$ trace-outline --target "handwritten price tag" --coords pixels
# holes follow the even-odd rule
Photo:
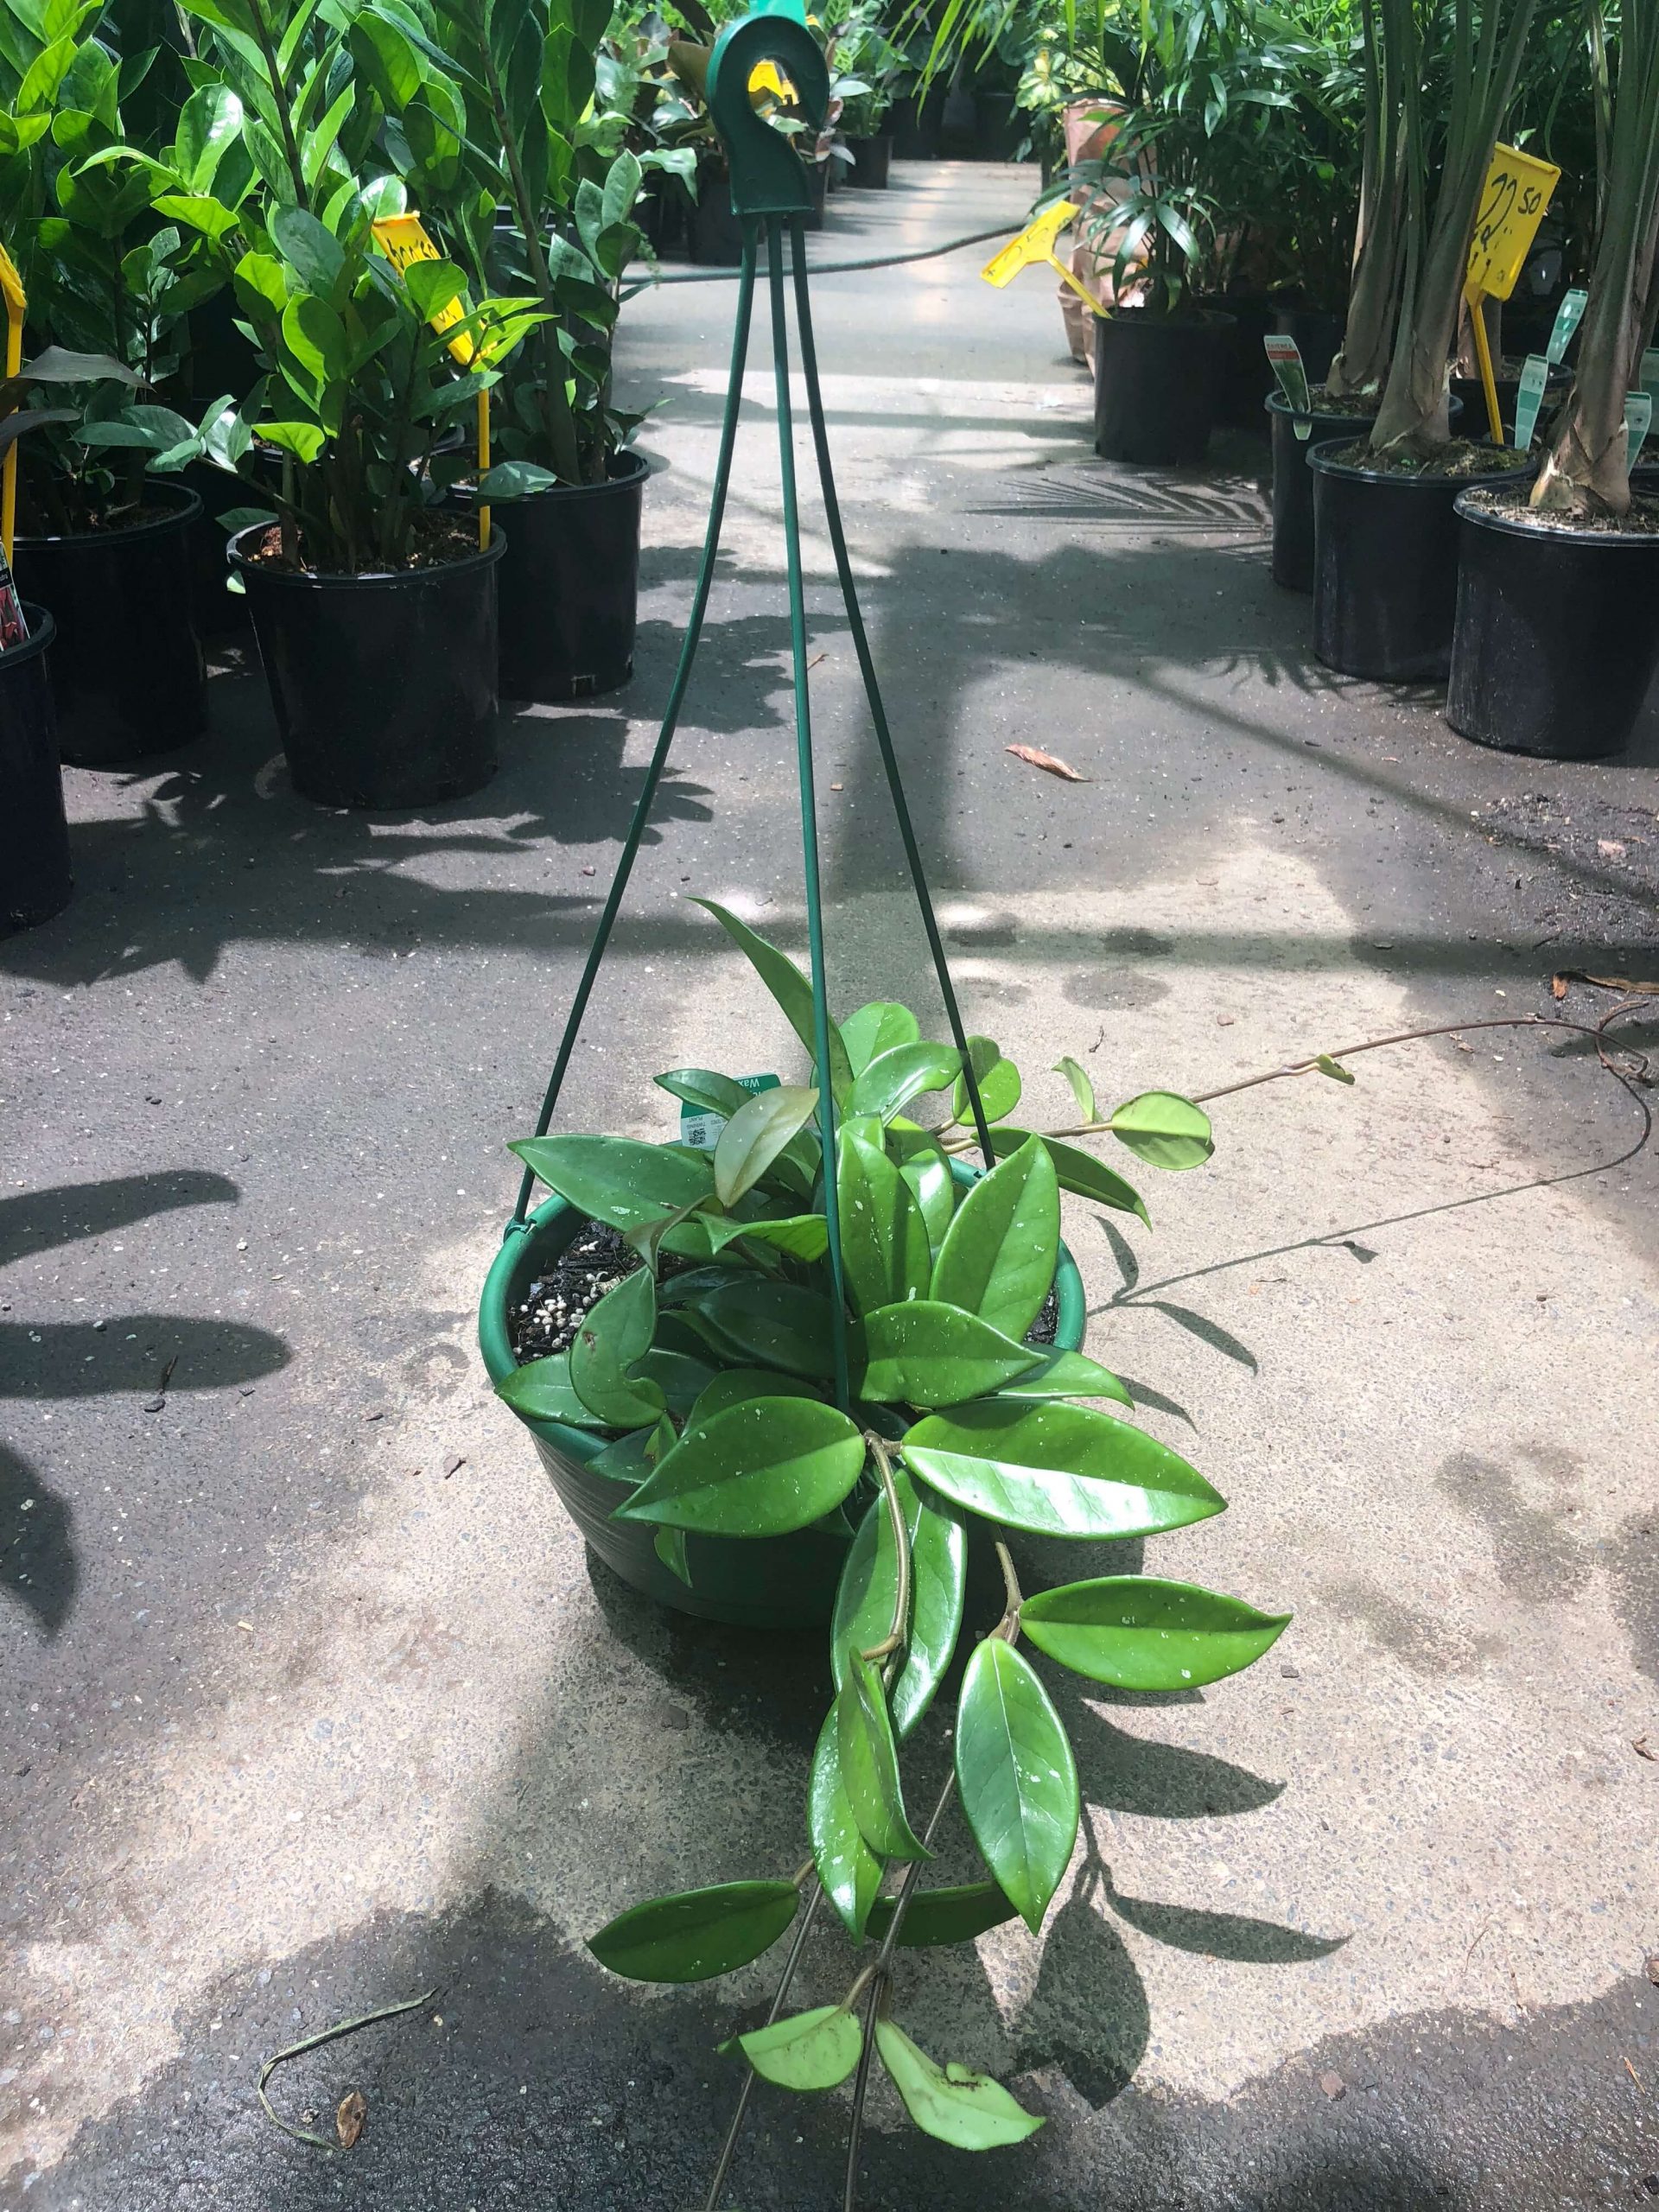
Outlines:
[[[441,260],[444,257],[416,215],[406,214],[374,219],[372,226],[375,238],[401,276],[416,262]],[[432,328],[438,335],[466,321],[467,312],[458,297],[435,311],[428,319]],[[471,365],[476,350],[472,337],[465,333],[448,341],[448,351],[461,367]]]
[[[1497,145],[1483,191],[1465,274],[1465,290],[1507,300],[1510,296],[1561,171],[1558,168],[1501,143]]]

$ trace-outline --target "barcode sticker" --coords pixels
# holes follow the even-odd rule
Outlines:
[[[703,1151],[714,1151],[728,1117],[683,1102],[681,1109],[678,1141],[683,1145]],[[739,1087],[754,1096],[780,1085],[780,1077],[775,1073],[764,1073],[736,1077]]]

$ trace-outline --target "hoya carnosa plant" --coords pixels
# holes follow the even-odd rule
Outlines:
[[[808,1085],[750,1092],[708,1070],[676,1070],[656,1078],[672,1096],[725,1120],[712,1153],[590,1135],[536,1139],[513,1147],[552,1191],[626,1236],[645,1261],[588,1313],[569,1351],[524,1364],[497,1387],[516,1412],[616,1433],[593,1465],[617,1483],[616,1516],[651,1526],[663,1560],[688,1578],[687,1538],[760,1539],[823,1525],[849,1538],[829,1640],[834,1694],[806,1779],[807,1864],[635,1904],[590,1939],[594,1955],[616,1974],[657,1983],[702,1980],[745,1966],[828,1910],[856,1949],[840,2002],[789,2012],[798,1939],[768,2022],[722,2046],[751,2069],[709,2202],[715,2203],[754,2077],[802,2093],[830,2090],[855,2076],[851,2160],[872,2063],[878,2059],[919,2128],[966,2151],[1014,2143],[1042,2124],[992,2079],[920,2050],[888,2012],[894,1949],[969,1941],[1016,1916],[1038,1932],[1072,1857],[1081,1810],[1075,1760],[1043,1668],[1134,1692],[1185,1692],[1241,1670],[1268,1649],[1289,1618],[1178,1580],[1110,1573],[1027,1593],[1003,1532],[1099,1541],[1160,1536],[1220,1512],[1225,1501],[1186,1460],[1129,1422],[1124,1383],[1084,1353],[1031,1340],[1061,1262],[1061,1192],[1147,1217],[1134,1187],[1071,1139],[1107,1133],[1149,1166],[1176,1171],[1200,1166],[1213,1150],[1208,1117],[1188,1099],[1154,1090],[1102,1113],[1080,1064],[1063,1059],[1077,1121],[1057,1137],[1017,1126],[1020,1074],[988,1038],[968,1039],[978,1111],[957,1048],[928,1041],[902,1005],[863,1006],[831,1032],[832,1111]],[[954,1774],[920,1829],[906,1802],[903,1752],[963,1640],[968,1548],[976,1535],[995,1545],[1005,1589],[1000,1618],[973,1624],[954,1726]],[[812,1045],[812,992],[793,963],[729,912],[702,901],[754,964],[804,1043]],[[982,1880],[930,1890],[924,1875],[954,1796],[984,1866]],[[982,1114],[995,1164],[976,1177],[954,1168],[952,1155],[980,1146]],[[944,1107],[932,1124],[909,1110],[931,1097]]]

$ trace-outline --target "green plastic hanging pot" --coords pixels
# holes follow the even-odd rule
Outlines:
[[[555,1421],[523,1420],[561,1501],[593,1551],[629,1586],[679,1611],[735,1625],[764,1629],[805,1629],[827,1624],[850,1538],[811,1529],[779,1538],[739,1539],[687,1535],[688,1587],[658,1559],[651,1527],[610,1517],[626,1492],[621,1484],[593,1471],[591,1464],[610,1440],[607,1436]],[[509,1327],[510,1313],[588,1224],[588,1217],[556,1195],[532,1213],[521,1229],[511,1229],[486,1276],[480,1303],[479,1331],[481,1354],[493,1383],[500,1382],[516,1368]],[[1086,1300],[1077,1265],[1063,1243],[1057,1264],[1057,1349],[1080,1351],[1086,1327]],[[971,1182],[978,1171],[955,1161],[957,1179]]]

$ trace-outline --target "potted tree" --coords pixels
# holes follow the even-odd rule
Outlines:
[[[39,427],[22,448],[15,566],[21,590],[52,608],[60,644],[50,661],[62,756],[75,765],[99,766],[170,749],[199,735],[206,724],[203,670],[188,588],[190,544],[200,504],[182,485],[155,481],[148,465],[188,437],[190,424],[161,401],[179,365],[188,310],[216,289],[222,279],[194,236],[151,219],[148,182],[122,161],[121,91],[136,73],[96,35],[86,14],[20,0],[0,29],[3,150],[0,155],[0,233],[20,273],[35,353],[22,404]]]
[[[1456,502],[1461,535],[1458,600],[1446,718],[1455,730],[1484,744],[1557,758],[1586,759],[1619,750],[1628,738],[1659,660],[1659,497],[1632,495],[1626,407],[1659,311],[1659,0],[1627,0],[1610,35],[1615,70],[1600,198],[1600,230],[1580,335],[1575,375],[1529,499],[1496,487],[1466,490]]]
[[[838,128],[849,160],[842,182],[859,188],[883,190],[888,188],[893,141],[887,120],[892,108],[907,89],[914,73],[906,52],[889,36],[875,0],[861,0],[835,31],[832,44],[834,67],[846,80],[835,87],[842,100]]]
[[[1527,457],[1452,437],[1447,368],[1454,349],[1472,232],[1501,124],[1514,88],[1535,0],[1516,0],[1478,12],[1473,0],[1452,0],[1449,22],[1420,20],[1416,0],[1379,0],[1385,23],[1384,54],[1395,58],[1402,103],[1393,151],[1401,184],[1399,292],[1387,363],[1369,438],[1336,437],[1311,449],[1315,520],[1314,651],[1339,672],[1386,680],[1444,679],[1448,667],[1456,590],[1457,528],[1452,503],[1466,484],[1527,468]],[[1427,32],[1447,30],[1433,73],[1447,104],[1443,130],[1434,133],[1427,110]],[[1376,353],[1350,359],[1348,339],[1333,372],[1340,389],[1376,374]],[[1372,289],[1387,290],[1381,260],[1366,275]],[[1371,346],[1382,342],[1368,315],[1357,326]],[[1439,175],[1431,195],[1432,154],[1438,153]],[[1371,205],[1388,206],[1380,180]]]
[[[833,1027],[821,1052],[838,1111],[831,1122],[813,1088],[786,1084],[753,1093],[709,1071],[677,1070],[658,1080],[715,1123],[712,1152],[592,1136],[536,1138],[513,1147],[554,1194],[506,1243],[486,1284],[480,1338],[499,1394],[525,1423],[589,1541],[627,1579],[680,1608],[758,1625],[827,1622],[835,1696],[810,1764],[806,1865],[636,1904],[589,1939],[598,1961],[626,1979],[673,1984],[731,1972],[797,1932],[768,2024],[724,2047],[755,2076],[790,2090],[825,2090],[857,2073],[845,2201],[856,2201],[860,2120],[872,2061],[880,2060],[917,2126],[954,2147],[978,2152],[1020,2141],[1042,2123],[990,2078],[923,2052],[890,2014],[894,1948],[965,1941],[1016,1916],[1038,1931],[1071,1861],[1081,1808],[1068,1734],[1028,1650],[1095,1683],[1167,1695],[1220,1680],[1266,1652],[1289,1617],[1160,1577],[1107,1573],[1027,1592],[1014,1558],[1023,1535],[1103,1541],[1170,1533],[1219,1512],[1224,1502],[1193,1466],[1123,1419],[1125,1386],[1080,1350],[1084,1301],[1060,1236],[1061,1190],[1144,1213],[1132,1188],[1076,1145],[1008,1125],[1021,1096],[1019,1073],[988,1039],[968,1044],[996,1164],[976,1176],[955,1158],[975,1117],[957,1050],[925,1041],[905,1007],[874,1002]],[[1212,1149],[1207,1118],[1187,1100],[1152,1092],[1101,1115],[1082,1068],[1063,1061],[1077,1097],[1077,1135],[1110,1132],[1154,1166],[1196,1167]],[[901,1752],[961,1655],[952,1778],[929,1819],[906,1808]],[[861,1952],[841,2002],[791,2014],[785,2001],[807,1931],[824,1905]],[[766,981],[804,1043],[815,1035],[808,978],[728,912],[710,907]],[[967,1885],[919,1887],[942,1820],[957,1794],[984,1875]],[[1003,1594],[995,1618],[968,1623],[969,1556],[976,1545],[995,1554]],[[911,1118],[914,1102],[954,1084],[950,1117],[929,1128]],[[748,2098],[744,2089],[707,2201],[718,2203]],[[525,1359],[528,1330],[552,1322],[566,1347]],[[558,1263],[587,1243],[587,1274]]]

